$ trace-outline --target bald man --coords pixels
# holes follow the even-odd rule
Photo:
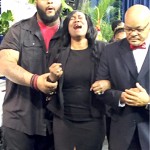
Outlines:
[[[150,150],[149,143],[149,120],[150,88],[150,74],[149,72],[150,68],[149,64],[150,48],[149,49],[150,42],[150,38],[149,34],[150,28],[150,10],[145,6],[137,4],[139,5],[134,5],[128,9],[125,15],[125,26],[126,38],[114,43],[107,45],[101,57],[101,61],[98,69],[97,80],[110,80],[111,82],[112,88],[101,95],[98,95],[99,99],[105,103],[111,106],[112,110],[111,112],[112,116],[110,136],[110,150]]]

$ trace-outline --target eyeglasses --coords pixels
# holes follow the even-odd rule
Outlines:
[[[149,21],[146,26],[141,29],[139,28],[140,29],[137,28],[133,29],[135,28],[130,28],[126,27],[124,28],[127,33],[132,33],[130,32],[136,31],[137,33],[141,33],[142,32],[146,29],[149,24]]]

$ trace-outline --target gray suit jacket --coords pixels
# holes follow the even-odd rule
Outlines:
[[[134,107],[128,106],[122,107],[118,107],[120,97],[122,92],[126,89],[132,88],[135,87],[136,82],[139,82],[146,90],[150,95],[150,88],[149,75],[150,77],[149,71],[150,67],[149,66],[149,62],[150,50],[149,50],[142,67],[140,72],[138,74],[133,54],[131,50],[130,49],[128,41],[126,39],[122,39],[124,40],[107,45],[101,57],[101,59],[98,71],[97,78],[99,80],[103,79],[107,79],[111,81],[112,86],[111,90],[106,91],[104,95],[98,96],[100,100],[109,105],[112,107],[112,120],[110,138],[110,146],[112,150],[127,150],[133,136],[135,129],[138,128],[139,136],[142,148],[144,146],[143,150],[149,149],[148,144],[149,146],[149,132],[148,128],[149,122],[149,110],[146,110],[145,107]],[[144,139],[146,140],[141,140]]]

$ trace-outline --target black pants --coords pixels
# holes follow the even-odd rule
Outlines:
[[[3,134],[3,145],[5,150],[54,150],[54,146],[53,135],[49,135],[47,132],[47,136],[33,135],[32,136],[15,130],[10,128],[4,127],[2,128]]]
[[[129,150],[142,150],[140,145],[138,133],[137,128],[136,130],[133,137],[128,149]]]
[[[77,150],[101,150],[105,135],[105,130],[104,119],[94,119],[90,121],[72,121],[65,119],[61,119],[55,116],[54,115],[53,127],[55,146],[55,150],[74,150],[74,148],[75,146]]]

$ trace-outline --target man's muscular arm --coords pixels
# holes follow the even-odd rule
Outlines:
[[[33,74],[29,72],[17,64],[19,59],[19,52],[11,49],[7,50],[1,50],[0,53],[0,74],[2,74],[11,81],[17,84],[26,86],[31,87],[32,87],[31,83],[31,79],[33,75]],[[57,87],[58,82],[52,83],[47,81],[47,79],[50,74],[51,73],[46,73],[39,76],[38,76],[36,84],[38,90],[42,91],[44,93],[48,93],[55,90]]]
[[[15,50],[10,49],[8,50],[9,49],[5,50],[5,49],[0,51],[0,73],[4,75],[7,78],[13,82],[18,84],[26,86],[30,86],[30,81],[33,74],[29,72],[17,64],[19,59],[19,52]]]

